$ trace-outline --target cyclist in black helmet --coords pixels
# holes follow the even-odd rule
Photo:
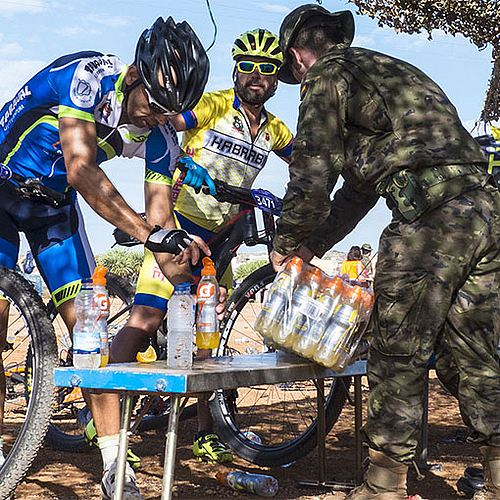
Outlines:
[[[146,179],[168,174],[176,165],[180,153],[176,133],[168,117],[192,108],[202,95],[209,73],[209,61],[201,43],[187,22],[177,23],[171,18],[158,18],[151,28],[143,32],[138,42],[134,64],[127,66],[114,56],[90,51],[62,56],[32,77],[0,111],[0,216],[0,264],[14,269],[19,249],[19,232],[25,232],[37,265],[69,330],[74,326],[73,300],[80,286],[80,280],[91,276],[94,265],[77,202],[78,194],[104,219],[138,239],[154,252],[164,273],[172,278],[187,271],[177,264],[198,260],[199,248],[209,254],[208,247],[197,237],[191,238],[185,231],[176,229],[172,219],[163,214],[159,218],[149,211],[145,220],[135,213],[121,196],[100,167],[101,163],[116,156],[145,158]],[[113,496],[114,456],[113,440],[108,440],[101,449],[105,464],[102,497],[109,500]],[[140,499],[132,469],[127,469],[125,499]],[[158,185],[146,183],[146,196],[150,199],[159,193]],[[5,396],[4,368],[0,365],[0,405]],[[0,301],[0,322],[8,313],[7,301]],[[0,335],[0,353],[5,345],[5,338]],[[181,256],[173,260],[171,254],[181,252]]]

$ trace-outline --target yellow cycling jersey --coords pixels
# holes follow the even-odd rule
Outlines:
[[[263,108],[260,125],[256,136],[252,140],[249,121],[233,88],[204,94],[193,110],[183,113],[187,129],[184,133],[183,148],[196,162],[205,167],[211,176],[236,186],[249,188],[266,163],[270,151],[274,151],[279,157],[286,157],[291,155],[293,136],[285,124]],[[227,203],[220,203],[211,196],[194,192],[193,188],[175,182],[173,190],[176,199],[175,210],[193,222],[206,229],[217,233],[235,214],[238,208]]]

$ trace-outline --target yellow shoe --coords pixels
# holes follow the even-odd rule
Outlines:
[[[200,460],[222,463],[223,462],[232,462],[233,458],[232,453],[228,450],[215,433],[209,433],[198,438],[194,441],[193,448],[193,454]]]

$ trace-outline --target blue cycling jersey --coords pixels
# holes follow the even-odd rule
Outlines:
[[[95,123],[97,135],[97,164],[116,156],[145,158],[147,170],[170,176],[178,157],[179,149],[175,130],[171,124],[150,129],[137,127],[131,124],[119,124],[125,97],[122,87],[127,68],[116,56],[90,51],[62,56],[39,72],[22,87],[11,101],[7,102],[0,112],[0,161],[6,164],[16,173],[24,177],[39,177],[45,185],[61,192],[67,190],[66,170],[59,137],[58,117],[71,117]]]

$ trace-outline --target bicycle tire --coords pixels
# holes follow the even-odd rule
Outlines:
[[[313,380],[286,384],[265,385],[229,391],[217,390],[211,404],[211,411],[221,437],[238,456],[252,463],[262,466],[279,466],[289,464],[306,455],[317,446],[316,390]],[[217,356],[261,352],[270,350],[265,344],[261,336],[252,327],[262,306],[254,301],[272,282],[276,274],[270,263],[252,273],[236,288],[228,302],[226,314],[221,327],[221,341],[216,352]],[[328,392],[325,398],[326,433],[330,431],[342,411],[351,381],[350,377],[325,379],[325,387]],[[245,349],[243,353],[237,344],[243,345]],[[248,401],[254,401],[253,405]]]
[[[4,431],[3,435],[5,451],[10,448],[6,460],[0,470],[0,498],[7,498],[23,478],[41,446],[48,427],[52,409],[55,399],[55,388],[53,384],[53,375],[58,363],[56,339],[53,327],[46,314],[46,310],[38,294],[27,280],[10,269],[0,266],[0,294],[10,302],[7,337],[11,348],[3,353],[4,362],[9,359],[12,366],[17,366],[13,374],[23,374],[23,378],[17,377],[20,387],[15,394],[10,394],[5,403]],[[27,371],[25,363],[29,350],[33,352],[31,370]],[[18,428],[17,436],[11,433]],[[19,418],[24,410],[24,417]]]
[[[45,437],[46,444],[57,450],[81,453],[88,452],[91,447],[84,437],[83,428],[91,417],[90,412],[82,399],[76,400],[72,406],[62,408],[65,396],[74,390],[70,388],[60,388],[57,397],[57,403],[55,407],[53,417]],[[134,295],[134,288],[126,278],[107,272],[106,277],[106,286],[111,300],[110,313],[110,318],[118,318],[115,323],[108,325],[108,331],[115,333],[119,330],[128,316],[128,309],[122,316],[120,312],[132,304]],[[47,303],[47,312],[50,319],[54,322],[59,315],[52,300]],[[56,423],[59,417],[58,411],[63,412],[63,410],[70,415]],[[113,305],[113,298],[117,298],[122,304]],[[57,327],[56,330],[65,329],[65,325],[61,322],[61,326]],[[69,364],[60,360],[61,365]],[[66,426],[65,431],[62,425]],[[74,429],[76,433],[71,433]]]

